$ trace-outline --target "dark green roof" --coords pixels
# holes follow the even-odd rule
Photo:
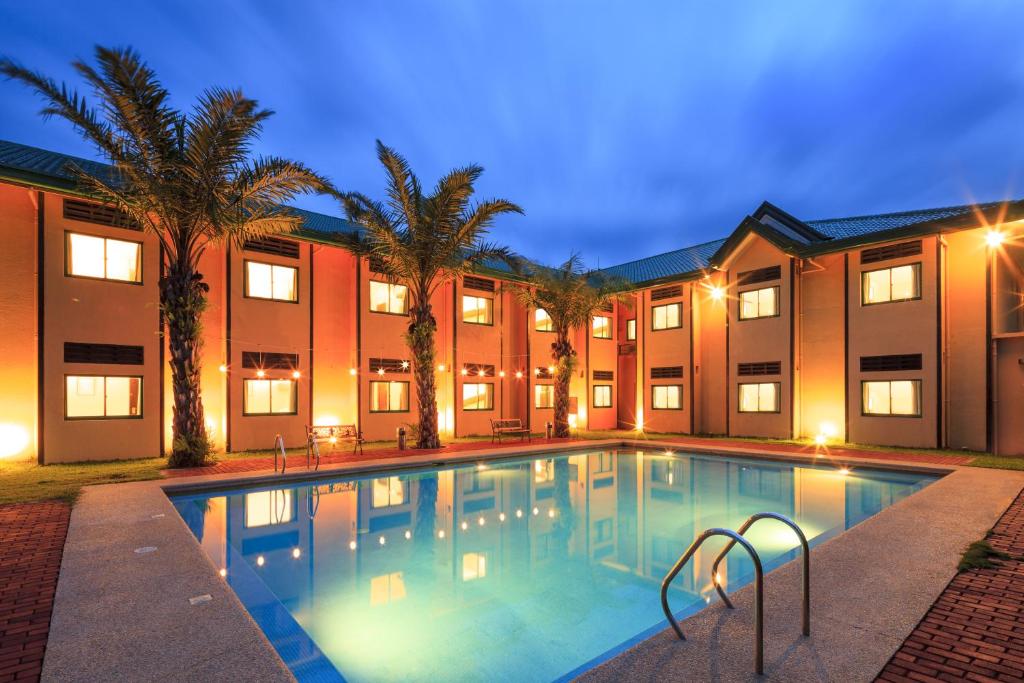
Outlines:
[[[889,239],[897,239],[908,234],[922,234],[942,228],[969,227],[977,224],[976,213],[981,212],[990,222],[1005,213],[1005,220],[1024,219],[1024,201],[1015,200],[852,217],[802,221],[766,202],[747,217],[727,237],[602,269],[598,272],[610,277],[621,278],[637,285],[696,275],[723,259],[747,231],[753,230],[770,238],[772,242],[794,254],[811,254]],[[66,168],[70,162],[89,173],[107,179],[112,178],[112,168],[107,164],[15,143],[0,140],[0,178],[74,192],[76,179]],[[302,217],[304,237],[329,241],[360,231],[357,226],[339,217],[292,207],[293,212]],[[486,263],[484,268],[497,273],[513,274],[504,262]]]

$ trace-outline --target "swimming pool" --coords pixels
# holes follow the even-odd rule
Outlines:
[[[660,581],[694,537],[710,526],[738,527],[752,512],[777,511],[798,521],[813,545],[852,526],[936,480],[931,475],[818,466],[710,455],[656,453],[621,449],[585,453],[557,454],[421,471],[319,479],[315,482],[174,496],[173,503],[220,572],[299,681],[460,680],[547,681],[573,676],[666,626],[659,604]],[[695,613],[714,598],[709,568],[723,542],[714,539],[675,581],[671,603],[681,617]],[[795,557],[796,537],[780,523],[761,522],[748,535],[769,569]],[[753,578],[750,559],[736,551],[721,566],[722,581],[732,590]]]

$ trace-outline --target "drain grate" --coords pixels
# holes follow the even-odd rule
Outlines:
[[[208,594],[205,594],[189,598],[189,602],[191,606],[201,604],[212,601],[212,596]]]
[[[158,547],[152,546],[146,546],[144,547],[136,548],[134,551],[135,554],[141,555],[151,553],[156,551]]]

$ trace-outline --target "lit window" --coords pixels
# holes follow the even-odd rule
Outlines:
[[[679,302],[651,307],[652,330],[664,330],[682,327],[682,304]]]
[[[297,384],[295,380],[287,379],[243,379],[243,415],[297,414]]]
[[[470,411],[482,411],[493,410],[494,406],[494,385],[491,383],[478,383],[476,384],[463,384],[463,410]]]
[[[470,581],[486,577],[486,554],[472,552],[463,554],[463,570],[462,575],[463,581]]]
[[[406,598],[406,591],[402,572],[392,572],[392,573],[371,578],[370,594],[370,601],[371,605],[382,605]]]
[[[867,304],[873,304],[911,300],[920,298],[920,263],[915,263],[896,267],[864,272],[862,274],[862,303]]]
[[[626,337],[627,341],[636,341],[636,319],[631,319],[626,321]]]
[[[682,410],[682,386],[678,385],[656,385],[652,387],[652,409],[657,410]]]
[[[403,505],[407,499],[407,483],[397,476],[374,479],[372,482],[372,499],[371,504],[373,508],[379,508]]]
[[[606,316],[595,316],[593,319],[593,335],[595,338],[608,339],[612,339],[612,322],[610,317]]]
[[[66,376],[65,414],[67,418],[137,418],[142,416],[142,378],[122,376]]]
[[[739,394],[738,411],[742,413],[775,412],[780,412],[779,395],[780,383],[745,383],[739,385]]]
[[[553,324],[552,320],[548,314],[544,309],[537,309],[535,312],[535,330],[538,331],[549,332],[553,331]]]
[[[375,312],[403,315],[408,314],[408,289],[405,285],[376,281],[369,281],[370,311]]]
[[[535,407],[539,409],[546,409],[553,408],[554,402],[554,385],[537,385],[535,388]]]
[[[898,380],[896,381],[867,381],[863,382],[862,412],[866,415],[921,416],[921,380]]]
[[[263,491],[245,494],[245,509],[244,526],[248,528],[258,527],[290,523],[293,519],[293,505],[292,490],[279,490]]]
[[[72,276],[103,279],[138,283],[142,281],[141,272],[141,243],[92,236],[74,233],[67,233],[67,274]]]
[[[463,296],[463,321],[470,324],[493,325],[493,299],[485,297],[471,296]]]
[[[370,412],[409,412],[409,383],[398,381],[370,381]]]
[[[739,304],[740,308],[739,315],[740,320],[744,320],[778,316],[779,314],[778,301],[779,287],[775,286],[754,290],[750,290],[739,293]]]
[[[550,459],[545,460],[533,460],[534,483],[544,483],[550,481],[554,478],[554,461]]]
[[[593,388],[593,407],[598,408],[605,408],[612,407],[612,387],[609,385],[595,385]]]
[[[245,297],[293,302],[297,301],[297,284],[298,272],[296,268],[253,261],[245,261]]]

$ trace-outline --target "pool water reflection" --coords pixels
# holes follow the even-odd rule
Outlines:
[[[546,681],[575,673],[664,626],[658,595],[661,579],[698,533],[711,526],[738,527],[750,513],[776,511],[796,519],[813,545],[856,524],[935,480],[926,475],[859,470],[843,475],[835,466],[807,467],[749,459],[626,451],[606,451],[357,479],[327,479],[311,484],[175,497],[175,505],[207,553],[299,680],[471,680]],[[675,582],[671,603],[683,616],[697,611],[715,596],[709,568],[724,541],[710,540]],[[749,535],[769,569],[795,556],[796,538],[785,526],[764,520]],[[731,590],[752,579],[751,560],[735,550],[720,567],[722,582]]]

